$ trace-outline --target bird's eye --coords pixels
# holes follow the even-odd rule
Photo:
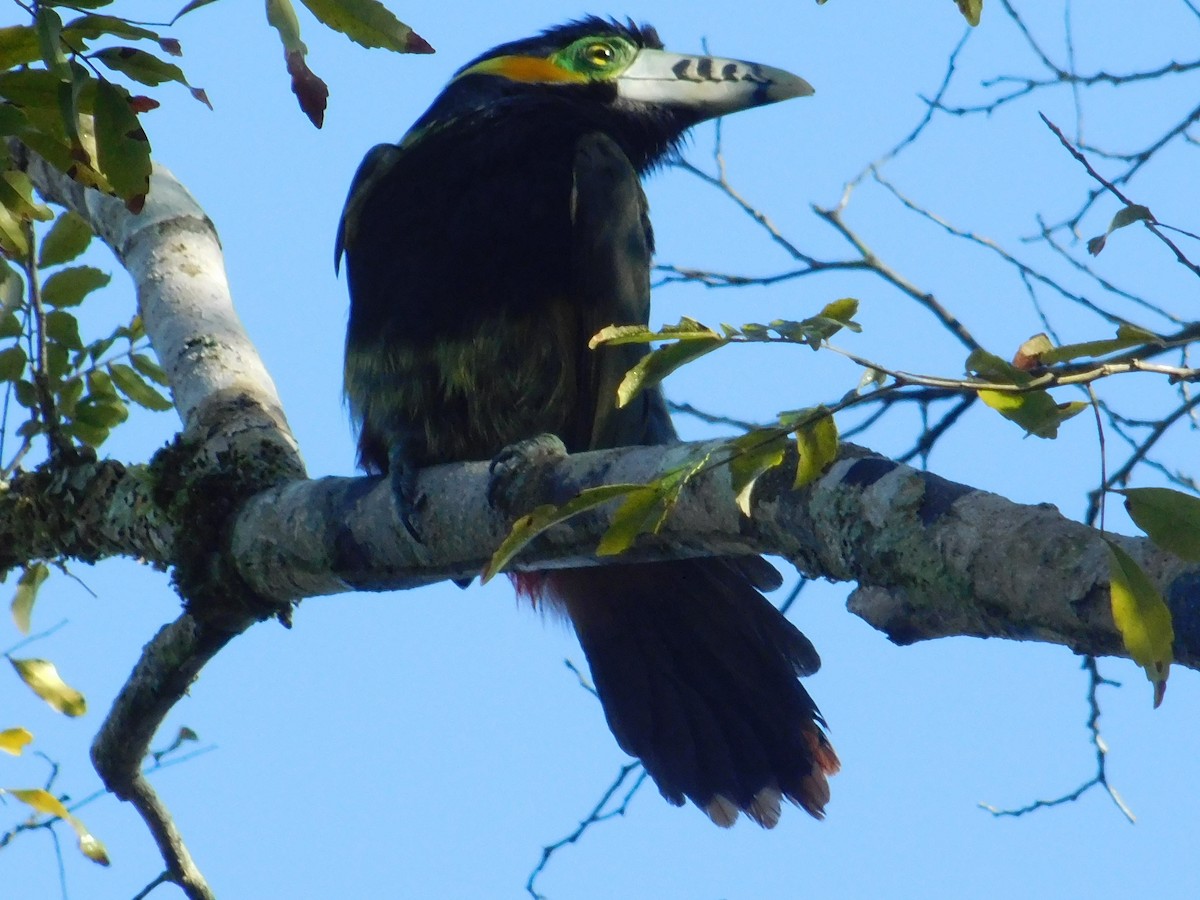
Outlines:
[[[598,68],[603,68],[611,64],[615,59],[616,55],[614,50],[610,45],[603,43],[595,43],[588,46],[584,52],[585,59],[592,65]]]

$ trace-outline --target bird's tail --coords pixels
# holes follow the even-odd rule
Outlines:
[[[772,828],[780,817],[780,800],[785,797],[820,819],[830,795],[827,777],[839,771],[840,763],[822,728],[825,722],[798,678],[819,668],[819,659],[811,643],[750,582],[751,561],[699,559],[554,571],[516,576],[519,590],[569,614],[585,652],[607,721],[621,748],[639,758],[665,798],[677,806],[689,798],[719,826],[732,826],[741,810],[763,827]]]

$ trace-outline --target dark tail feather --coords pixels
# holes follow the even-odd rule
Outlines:
[[[748,582],[746,566],[731,560],[703,559],[546,572],[518,583],[567,612],[576,628],[610,727],[622,749],[640,759],[666,799],[677,806],[689,798],[723,828],[732,825],[741,811],[766,828],[776,825],[783,796],[820,819],[829,797],[828,777],[841,766],[821,727],[825,722],[797,676],[816,671],[820,661],[811,643]]]

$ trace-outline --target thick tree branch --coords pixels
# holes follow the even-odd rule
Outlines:
[[[786,557],[807,576],[859,582],[849,608],[899,644],[955,635],[1046,641],[1095,655],[1125,655],[1109,608],[1107,555],[1101,532],[1065,518],[1050,504],[1027,506],[846,446],[838,462],[814,485],[792,491],[789,463],[761,478],[754,491],[752,519],[740,515],[726,469],[713,471],[689,484],[659,535],[642,537],[626,559],[671,558],[690,555],[766,553]],[[389,489],[381,479],[332,478],[287,484],[262,493],[248,504],[235,529],[233,549],[241,574],[257,591],[282,590],[284,599],[354,590],[394,590],[477,573],[508,530],[509,518],[487,507],[487,464],[475,463],[431,468],[421,473],[420,488],[430,499],[421,516],[422,545],[412,541],[394,517]],[[522,509],[565,500],[585,486],[648,482],[707,444],[643,447],[575,455],[540,471],[519,497]],[[1188,566],[1143,539],[1117,538],[1161,587],[1175,615],[1177,660],[1200,668],[1200,567]],[[593,548],[611,520],[612,506],[581,516],[548,532],[518,559],[518,568],[594,565]]]
[[[213,894],[190,855],[171,816],[143,776],[141,766],[155,732],[205,664],[233,637],[273,612],[287,612],[248,589],[227,563],[228,526],[244,499],[279,481],[303,477],[304,469],[273,384],[234,311],[216,231],[193,198],[166,170],[156,166],[144,212],[132,216],[119,201],[82,188],[16,143],[10,148],[45,197],[77,211],[110,247],[135,281],[140,314],[160,362],[170,378],[174,402],[186,427],[178,443],[159,453],[140,481],[110,467],[100,471],[125,492],[97,491],[91,537],[96,549],[85,556],[64,538],[54,555],[72,553],[94,560],[111,548],[101,542],[128,517],[155,523],[148,529],[131,528],[127,546],[115,552],[136,553],[149,534],[157,562],[170,562],[188,611],[148,644],[129,681],[121,690],[92,747],[92,758],[108,790],[137,807],[163,855],[169,877],[193,900],[208,900]],[[72,470],[47,474],[47,490],[26,514],[45,508],[51,525],[54,489],[64,475],[94,487],[92,474]],[[51,533],[63,538],[87,529],[82,524],[74,530],[60,528]],[[159,537],[158,524],[168,521],[171,538]],[[9,488],[6,499],[27,500]]]

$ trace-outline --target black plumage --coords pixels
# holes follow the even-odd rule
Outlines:
[[[590,18],[498,47],[465,65],[400,143],[372,149],[355,178],[339,235],[338,251],[346,256],[351,302],[346,361],[346,392],[360,432],[360,463],[371,472],[391,472],[402,516],[412,517],[411,472],[427,464],[491,457],[512,443],[546,432],[559,436],[570,451],[671,441],[675,437],[661,393],[652,389],[618,410],[614,388],[645,348],[628,346],[588,351],[588,339],[607,324],[647,323],[652,232],[638,176],[659,163],[692,124],[713,115],[811,92],[801,78],[750,63],[666,55],[654,30]],[[755,589],[778,586],[778,575],[763,561],[714,559],[538,573],[517,579],[520,590],[569,614],[589,662],[610,725],[622,748],[641,759],[668,801],[691,799],[720,824],[731,824],[740,808],[766,826],[775,824],[780,794],[821,815],[837,760],[819,726],[823,720],[796,676],[815,671],[820,662],[810,643]]]

